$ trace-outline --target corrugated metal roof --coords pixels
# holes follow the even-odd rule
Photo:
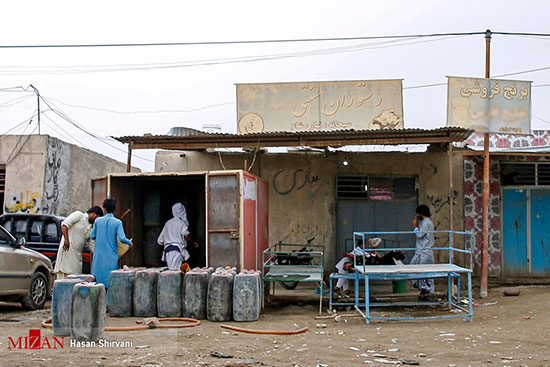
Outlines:
[[[131,145],[132,149],[149,149],[153,148],[168,149],[203,149],[215,147],[237,147],[248,146],[252,147],[281,146],[332,146],[355,145],[368,145],[372,144],[383,145],[410,144],[421,144],[454,141],[462,141],[468,138],[473,131],[468,129],[456,127],[444,127],[430,130],[413,128],[408,129],[366,130],[345,130],[302,132],[269,132],[246,134],[213,133],[201,132],[195,135],[185,136],[154,135],[114,137],[118,141]]]

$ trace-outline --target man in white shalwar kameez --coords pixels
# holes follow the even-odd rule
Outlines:
[[[189,224],[186,213],[186,209],[182,203],[177,203],[172,206],[173,218],[167,221],[158,238],[158,244],[165,247],[164,249],[161,260],[166,262],[169,269],[172,270],[180,270],[182,263],[190,258],[190,254],[186,249],[188,242],[193,242],[194,247],[198,247],[198,243],[193,241],[191,238],[189,230]]]
[[[70,274],[82,274],[82,254],[84,246],[87,241],[93,246],[90,242],[90,235],[92,230],[92,226],[96,218],[104,215],[102,210],[99,206],[94,206],[85,213],[78,211],[72,213],[62,221],[61,228],[62,236],[58,250],[54,271],[57,279],[64,279]]]

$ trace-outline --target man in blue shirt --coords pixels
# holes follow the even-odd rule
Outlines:
[[[434,255],[432,249],[434,245],[434,226],[430,218],[431,214],[429,208],[425,205],[419,205],[416,209],[416,215],[412,222],[414,229],[414,233],[416,237],[416,247],[415,254],[409,264],[434,264]],[[411,281],[414,287],[420,289],[420,298],[423,299],[434,294],[435,291],[433,279],[420,279]]]
[[[96,278],[97,283],[101,283],[105,285],[107,291],[111,271],[118,269],[119,262],[117,238],[121,242],[132,246],[132,241],[125,236],[123,225],[121,220],[115,218],[113,214],[116,207],[116,199],[108,198],[104,200],[103,205],[106,215],[97,219],[94,224],[91,236],[92,239],[95,239],[95,248],[91,272]]]

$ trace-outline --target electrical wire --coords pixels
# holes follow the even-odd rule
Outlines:
[[[4,132],[5,133],[0,134],[0,137],[2,137],[9,133],[10,132],[15,130],[23,125],[27,123],[31,123],[33,119],[36,115],[36,111],[31,117],[26,119],[20,123],[19,123],[13,127]]]
[[[211,108],[224,106],[229,105],[234,105],[235,101],[221,103],[217,104],[213,104],[197,108],[185,110],[149,110],[127,111],[118,111],[109,109],[92,107],[88,106],[79,105],[75,105],[66,103],[54,98],[48,97],[47,100],[50,101],[55,101],[66,106],[72,107],[113,113],[118,114],[130,115],[137,114],[145,114],[168,113],[185,113],[201,111],[207,109]]]
[[[83,127],[74,120],[67,115],[61,110],[52,107],[53,102],[51,106],[42,96],[39,97],[43,100],[46,105],[57,115],[78,129],[90,136],[109,146],[114,149],[127,154],[127,151],[109,143],[108,140],[116,141],[111,138],[103,138],[88,130]],[[150,159],[139,156],[134,154],[136,158],[149,162],[154,163],[154,161]]]
[[[0,104],[0,107],[10,107],[14,105],[16,105],[34,96],[32,95],[27,95],[25,96],[19,97],[9,101]]]
[[[390,44],[401,41],[387,41],[380,45],[371,46],[371,44],[346,46],[337,48],[324,49],[290,53],[240,57],[236,58],[216,59],[173,63],[151,64],[134,64],[134,66],[103,65],[95,69],[89,69],[89,67],[78,67],[73,66],[65,67],[55,67],[59,69],[48,69],[43,67],[22,69],[8,70],[0,70],[0,75],[26,75],[31,74],[35,75],[44,74],[64,74],[85,73],[108,72],[135,71],[203,66],[221,65],[235,63],[267,61],[289,58],[294,58],[325,55],[339,53],[345,53],[362,51],[370,49],[374,49],[409,45],[413,44],[438,41],[449,38],[443,38],[439,39],[421,40],[414,42],[409,42],[398,44]]]
[[[51,122],[59,129],[65,133],[64,137],[68,140],[70,140],[77,143],[77,145],[80,145],[86,147],[85,145],[69,133],[58,124],[51,118],[47,115],[43,113],[42,117],[43,116]],[[61,135],[64,135],[60,133],[61,132],[55,130],[55,129],[48,125],[48,126]],[[41,111],[44,112],[48,112],[46,111]],[[47,110],[50,111],[52,110]],[[68,136],[69,138],[66,137]]]
[[[51,126],[44,121],[43,122],[44,124],[50,128],[55,132],[66,139],[67,141],[71,141],[76,144],[74,145],[80,145],[80,146],[89,150],[93,151],[93,149],[92,149],[85,144],[81,142],[68,132],[59,125],[52,119],[46,115],[42,115],[54,124],[62,131],[66,134],[61,133]],[[107,164],[112,164],[112,162],[104,158],[102,154],[97,154],[96,157],[103,161]],[[45,112],[52,111],[50,110],[46,110]]]
[[[28,89],[21,86],[16,86],[18,87],[10,87],[0,88],[0,92],[32,92],[28,90],[26,90]],[[34,93],[33,91],[32,93]]]
[[[346,37],[314,38],[286,39],[258,40],[215,41],[189,42],[169,42],[147,43],[116,43],[78,44],[56,44],[34,45],[0,45],[0,49],[6,49],[45,48],[87,48],[110,47],[128,47],[173,46],[200,46],[223,45],[252,44],[294,43],[311,42],[346,41],[365,40],[388,39],[425,38],[433,37],[460,36],[485,35],[485,31],[481,32],[465,32],[443,33],[399,35],[368,36]],[[522,34],[525,35],[541,36],[545,34]],[[502,33],[492,32],[494,34],[500,34]]]
[[[34,129],[29,133],[31,134],[26,135],[26,138],[19,148],[19,149],[16,154],[12,157],[12,155],[15,151],[21,139],[18,140],[14,149],[8,158],[5,163],[5,166],[8,166],[21,152],[23,148],[32,135],[38,128],[38,124],[37,124]],[[23,134],[19,136],[21,137],[20,138],[24,135]]]
[[[524,74],[542,71],[550,70],[550,66],[546,67],[544,67],[515,72],[503,74],[494,75],[493,77],[496,78],[504,77],[508,76]],[[440,82],[442,83],[437,83],[421,85],[413,86],[403,87],[403,89],[415,89],[431,87],[438,86],[442,86],[447,85],[447,82]],[[543,84],[539,85],[532,85],[532,87],[535,87],[550,86],[550,84]]]

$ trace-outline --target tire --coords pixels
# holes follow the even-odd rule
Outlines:
[[[37,272],[32,276],[27,294],[21,301],[22,306],[26,309],[34,310],[43,308],[46,302],[48,293],[48,283],[45,275],[41,272]]]
[[[281,286],[286,289],[289,290],[293,290],[297,287],[298,283],[298,281],[284,282],[286,281],[280,281]]]

